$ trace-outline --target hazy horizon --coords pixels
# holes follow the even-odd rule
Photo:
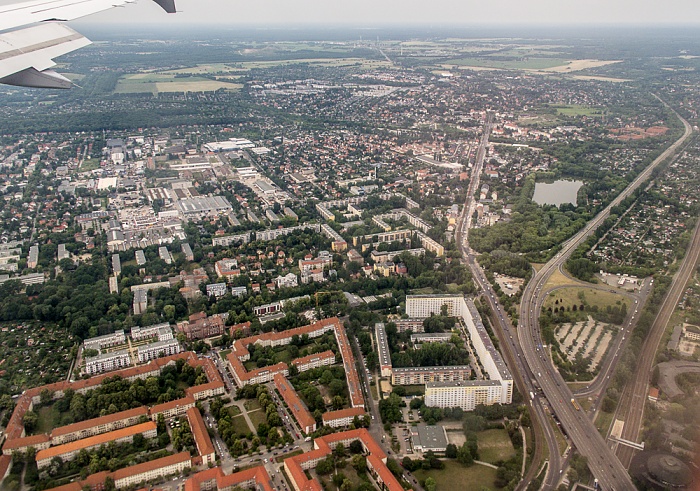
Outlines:
[[[199,24],[283,27],[316,25],[363,26],[390,25],[425,26],[433,24],[447,26],[511,26],[515,27],[580,26],[625,26],[642,28],[656,26],[700,26],[700,2],[678,0],[670,4],[647,0],[637,1],[623,0],[612,3],[608,0],[593,0],[577,3],[558,0],[534,0],[527,2],[508,0],[490,4],[473,1],[435,0],[431,2],[416,0],[356,0],[349,2],[326,2],[318,0],[263,0],[256,4],[219,0],[176,0],[179,14],[167,16],[154,2],[139,0],[134,4],[90,16],[80,22],[98,24],[109,22],[121,24],[166,23],[173,25]],[[0,3],[11,3],[15,0],[2,0]]]

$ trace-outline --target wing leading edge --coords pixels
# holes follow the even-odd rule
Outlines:
[[[65,77],[50,69],[56,65],[54,58],[91,44],[88,39],[66,26],[51,21],[68,21],[132,2],[134,0],[34,0],[0,7],[0,31],[10,31],[0,34],[0,83],[20,86],[44,88],[70,88],[73,84]],[[169,13],[175,13],[175,0],[152,0]],[[15,28],[41,22],[42,24],[22,29]]]

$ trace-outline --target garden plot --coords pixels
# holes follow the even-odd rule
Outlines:
[[[555,331],[555,335],[560,345],[561,350],[566,356],[569,361],[574,361],[578,354],[584,359],[590,360],[590,371],[595,371],[606,351],[613,336],[613,326],[609,324],[598,322],[589,316],[587,320],[574,323],[563,324]]]

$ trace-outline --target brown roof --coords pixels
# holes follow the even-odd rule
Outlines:
[[[150,420],[149,422],[143,423],[128,427],[79,440],[41,450],[36,455],[37,462],[41,460],[50,459],[56,456],[59,456],[69,452],[100,445],[118,439],[156,429],[156,424]]]
[[[146,407],[140,407],[104,416],[72,424],[54,429],[51,433],[52,438],[57,436],[64,435],[92,428],[93,427],[135,417],[148,415],[148,411]]]

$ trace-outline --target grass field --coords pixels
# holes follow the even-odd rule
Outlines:
[[[470,467],[465,467],[457,462],[450,460],[445,460],[445,469],[441,470],[417,470],[413,473],[420,482],[431,476],[436,482],[436,491],[477,490],[481,491],[486,490],[496,490],[494,483],[496,476],[496,470],[482,465],[473,465]]]
[[[262,423],[266,423],[266,416],[262,409],[258,409],[260,410],[248,411],[248,415],[256,429]]]
[[[257,409],[260,409],[261,407],[259,403],[256,399],[249,399],[244,402],[244,407],[249,411]]]
[[[563,59],[553,58],[526,58],[519,60],[501,60],[490,58],[478,58],[469,57],[446,61],[446,63],[461,66],[470,66],[484,68],[510,70],[543,70],[566,65],[567,61]]]
[[[237,90],[241,88],[242,84],[237,84],[198,77],[176,78],[175,74],[159,73],[138,73],[124,76],[120,78],[115,89],[115,93],[125,94],[130,93],[151,93],[155,95],[164,92],[200,92],[215,91],[220,89]]]
[[[508,460],[515,455],[515,450],[506,430],[504,429],[492,429],[477,433],[478,440],[479,460],[490,463],[495,464],[496,462]]]
[[[582,105],[558,105],[556,106],[550,106],[555,109],[556,109],[558,114],[566,116],[589,116],[602,117],[601,110],[603,109],[594,107]]]
[[[99,159],[85,159],[82,163],[79,169],[79,172],[85,172],[95,170],[100,168],[100,163]]]
[[[549,294],[542,307],[546,309],[550,307],[554,308],[556,300],[559,300],[559,306],[564,306],[579,305],[585,303],[591,306],[597,305],[599,310],[604,310],[609,306],[613,307],[619,304],[625,304],[629,307],[629,300],[619,294],[590,288],[577,288],[563,288]],[[585,301],[580,298],[581,292]]]
[[[238,406],[234,405],[230,405],[232,406],[228,406],[228,411],[231,416],[234,417],[239,415],[243,413],[242,412],[241,410]]]
[[[225,361],[227,360],[227,356],[231,353],[231,350],[223,350],[219,352],[220,357]]]
[[[613,413],[608,413],[603,411],[599,411],[595,421],[595,425],[601,435],[605,438],[607,437],[607,434],[613,421],[614,415]]]
[[[243,436],[248,434],[251,430],[248,425],[243,415],[239,415],[232,418],[233,426],[235,432],[239,435]]]
[[[38,419],[36,428],[32,434],[47,434],[60,425],[61,414],[52,406],[43,407],[38,410]]]

